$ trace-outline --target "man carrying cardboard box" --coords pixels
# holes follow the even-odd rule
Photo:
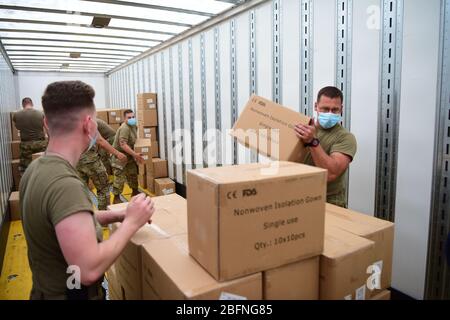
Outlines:
[[[137,137],[137,122],[133,111],[129,109],[124,111],[124,118],[125,120],[118,130],[116,134],[113,146],[119,151],[127,154],[127,158],[125,162],[121,161],[115,156],[112,157],[112,164],[114,176],[113,190],[114,198],[114,203],[121,203],[120,196],[123,190],[125,181],[126,181],[132,190],[132,196],[139,194],[138,187],[138,168],[137,163],[141,164],[145,161],[141,154],[135,152],[134,147]]]
[[[120,161],[126,161],[126,156],[114,148],[104,137],[111,135],[111,131],[115,133],[104,121],[97,119],[97,126],[98,130],[93,138],[92,142],[97,144],[99,146],[92,145],[86,152],[82,154],[77,166],[78,173],[85,183],[88,185],[89,178],[91,179],[97,191],[98,205],[98,210],[106,210],[108,205],[110,204],[110,187],[108,174],[100,156],[102,149],[109,154],[115,155]]]
[[[95,120],[95,106],[93,100],[95,93],[92,87],[80,81],[64,81],[50,84],[46,89],[42,100],[45,116],[45,124],[49,131],[50,141],[46,154],[31,163],[24,175],[20,187],[20,209],[23,219],[23,226],[28,248],[28,256],[33,278],[33,284],[30,299],[100,299],[104,297],[101,285],[104,273],[119,256],[134,233],[151,218],[154,211],[152,200],[143,194],[133,197],[125,210],[115,212],[107,211],[93,212],[93,206],[86,186],[78,177],[75,167],[82,153],[92,145],[97,131],[97,124]],[[102,242],[102,230],[99,225],[105,225],[122,220],[121,227],[107,240]]]
[[[315,106],[315,110],[318,116],[315,122],[308,125],[300,124],[296,125],[294,130],[301,141],[308,147],[309,151],[303,162],[306,164],[316,166],[328,170],[327,202],[343,207],[347,207],[347,201],[345,195],[345,174],[356,153],[357,143],[354,135],[341,126],[340,122],[343,106],[343,94],[337,87],[323,87],[319,92]]]
[[[45,137],[44,126],[44,114],[40,111],[33,108],[33,101],[27,97],[22,100],[23,110],[14,113],[12,119],[17,129],[21,132],[20,139],[21,139],[20,146],[20,164],[19,168],[22,175],[23,174],[31,162],[33,153],[45,151],[47,144]]]

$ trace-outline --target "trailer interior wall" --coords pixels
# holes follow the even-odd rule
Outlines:
[[[11,112],[17,109],[16,98],[16,92],[14,82],[14,76],[2,53],[0,55],[0,151],[1,149],[0,156],[0,265],[2,265],[7,236],[9,219],[8,216],[8,200],[13,184],[11,166],[11,151],[10,144],[11,140],[10,119],[10,112]]]
[[[24,97],[29,97],[33,100],[35,108],[42,109],[41,98],[47,85],[53,82],[58,81],[80,80],[92,86],[96,93],[94,101],[98,109],[103,109],[109,107],[107,88],[108,88],[107,79],[103,73],[85,73],[63,72],[48,72],[26,71],[18,71],[16,75],[18,84],[18,95],[19,99],[16,104],[20,106],[21,100]]]
[[[201,136],[210,129],[228,130],[232,125],[234,98],[239,115],[254,87],[256,94],[274,99],[275,71],[280,73],[281,103],[295,110],[304,111],[301,105],[308,94],[312,94],[311,109],[318,90],[325,85],[336,85],[338,61],[337,55],[339,35],[337,31],[339,8],[346,5],[351,9],[347,14],[353,24],[347,30],[352,39],[342,39],[351,49],[347,54],[346,64],[350,95],[345,97],[344,108],[350,115],[350,128],[358,140],[358,151],[350,169],[349,180],[349,207],[373,215],[375,210],[376,173],[378,154],[379,117],[386,116],[380,114],[381,46],[383,27],[381,11],[398,1],[369,0],[347,1],[325,0],[304,1],[274,0],[262,4],[144,58],[140,61],[116,70],[108,76],[112,107],[135,107],[136,93],[150,91],[158,94],[161,157],[169,159],[170,177],[180,183],[185,183],[183,168],[234,163],[232,143],[226,133],[222,134],[223,151],[219,159],[215,158],[215,143],[209,144],[204,155]],[[437,87],[440,8],[441,0],[409,0],[404,2],[404,10],[400,18],[403,26],[400,76],[402,84],[399,88],[398,151],[397,174],[389,179],[396,179],[397,187],[395,213],[396,231],[392,287],[416,298],[423,298],[425,278],[432,181],[434,134]],[[307,35],[313,39],[312,56],[306,57],[300,36],[304,32],[305,4],[310,5],[305,17],[312,20],[312,28]],[[274,28],[281,28],[280,70],[274,71]],[[174,152],[179,146],[178,142],[172,143],[172,137],[177,136],[176,129],[184,129],[184,153]],[[237,163],[250,162],[250,152],[238,145]],[[312,68],[312,79],[303,84],[300,73],[306,62]],[[256,57],[252,56],[252,46],[256,46]],[[279,16],[279,24],[274,20],[277,9]]]

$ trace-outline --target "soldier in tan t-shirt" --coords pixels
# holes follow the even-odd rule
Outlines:
[[[32,160],[32,154],[45,151],[47,145],[47,141],[45,137],[44,124],[44,114],[40,111],[33,108],[33,101],[27,97],[22,100],[23,110],[17,112],[13,114],[13,121],[16,127],[20,132],[20,162],[19,171],[23,174],[31,162]]]
[[[357,143],[354,135],[340,125],[343,104],[343,96],[341,91],[335,87],[325,87],[320,90],[315,105],[315,110],[318,115],[317,120],[309,125],[296,125],[295,130],[296,134],[304,143],[308,147],[309,151],[303,162],[306,164],[328,169],[327,202],[343,207],[347,207],[345,174],[356,153]]]
[[[94,211],[87,187],[79,177],[75,168],[81,154],[95,145],[98,130],[96,121],[95,106],[93,100],[95,93],[92,87],[80,81],[65,81],[49,84],[42,98],[46,126],[49,133],[49,144],[45,155],[32,162],[24,174],[19,187],[21,212],[24,231],[28,247],[28,259],[32,274],[32,282],[31,299],[103,299],[104,295],[101,285],[104,273],[116,260],[136,231],[149,221],[154,211],[152,200],[144,194],[133,197],[124,210],[116,211]],[[115,222],[122,222],[119,227],[109,239],[102,241],[101,225],[105,226]]]

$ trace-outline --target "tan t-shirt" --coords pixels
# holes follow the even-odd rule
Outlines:
[[[97,119],[98,130],[101,136],[106,140],[110,141],[110,139],[115,137],[116,131],[104,121],[100,119]]]
[[[67,288],[66,283],[67,279],[70,274],[66,273],[68,266],[60,247],[54,227],[65,218],[78,212],[85,211],[92,213],[93,220],[96,230],[97,241],[102,241],[102,230],[93,213],[93,205],[89,196],[88,189],[78,176],[76,170],[65,160],[59,157],[51,155],[45,155],[31,163],[21,179],[19,190],[20,194],[20,204],[23,226],[28,248],[28,256],[30,267],[32,272],[33,290],[41,293],[50,298],[60,298],[65,296]]]
[[[120,140],[124,140],[131,149],[134,149],[134,147],[137,137],[137,130],[136,126],[129,126],[125,121],[119,128],[116,133],[115,139],[114,140],[113,147],[119,151],[127,155],[128,160],[133,160],[133,157],[127,153],[121,148],[120,144]]]
[[[316,132],[317,137],[320,141],[320,144],[326,153],[330,155],[335,152],[339,152],[348,155],[353,161],[357,148],[357,143],[353,134],[348,131],[339,124],[329,129],[323,129],[321,126],[317,127]],[[327,190],[327,196],[339,194],[345,191],[346,182],[344,181],[346,169],[338,178],[333,181],[328,183]],[[315,166],[314,162],[310,153],[308,153],[305,158],[304,163],[310,165]]]
[[[43,128],[44,124],[44,115],[41,111],[34,109],[23,109],[13,114],[13,120],[17,129],[20,130],[20,137],[22,142],[31,141],[44,140],[45,136]]]

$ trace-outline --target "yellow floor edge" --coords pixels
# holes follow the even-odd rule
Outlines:
[[[27,246],[21,221],[12,221],[10,227],[0,279],[0,300],[28,300],[32,285],[32,277],[27,256]],[[132,191],[127,184],[125,185],[123,195],[128,201],[130,200]],[[103,234],[105,239],[109,238],[109,232],[107,228],[104,228]],[[153,196],[147,189],[141,189],[151,196]],[[113,199],[112,193],[110,198]]]

